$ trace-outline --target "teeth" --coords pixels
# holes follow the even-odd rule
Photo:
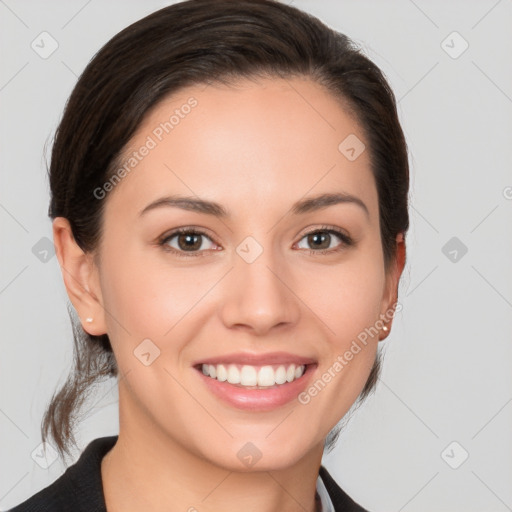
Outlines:
[[[227,375],[227,381],[232,384],[236,384],[240,383],[240,373],[237,367],[233,365],[228,366]]]
[[[232,384],[250,387],[270,387],[283,384],[287,382],[291,382],[299,378],[304,374],[306,366],[293,364],[274,366],[268,365],[259,367],[255,366],[247,365],[242,366],[233,364],[227,365],[220,364],[214,365],[203,364],[201,369],[203,374],[221,381],[226,381]]]

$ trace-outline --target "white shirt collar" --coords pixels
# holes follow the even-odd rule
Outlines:
[[[317,481],[316,489],[321,501],[321,512],[335,512],[334,506],[326,488],[319,474]]]

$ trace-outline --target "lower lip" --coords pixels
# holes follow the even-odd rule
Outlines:
[[[201,378],[210,391],[216,396],[230,405],[240,409],[255,411],[268,411],[284,405],[292,401],[297,399],[298,395],[306,388],[317,366],[316,364],[309,364],[301,377],[292,381],[266,389],[248,389],[231,384],[226,381],[222,382],[208,376],[204,375],[200,369],[195,368]]]

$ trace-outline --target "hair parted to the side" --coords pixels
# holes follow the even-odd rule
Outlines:
[[[147,114],[164,98],[189,85],[221,82],[230,84],[241,78],[274,77],[286,78],[296,76],[308,78],[325,87],[358,122],[365,135],[378,194],[381,237],[385,268],[389,272],[396,260],[396,237],[398,233],[406,234],[409,226],[408,204],[409,172],[406,141],[398,118],[395,97],[382,72],[348,37],[328,27],[316,18],[298,9],[274,0],[188,0],[165,7],[134,23],[116,35],[95,55],[78,80],[68,100],[54,140],[49,171],[51,198],[48,214],[52,219],[61,216],[69,220],[75,241],[86,252],[95,252],[101,239],[103,209],[108,197],[99,201],[93,191],[111,179],[120,164],[121,153]],[[105,378],[117,375],[117,367],[108,335],[91,336],[84,331],[75,315],[70,310],[74,334],[74,365],[65,383],[52,397],[41,424],[43,442],[51,435],[60,455],[69,454],[78,410],[92,385]],[[361,403],[375,388],[381,365],[379,351],[368,379],[356,403]],[[325,445],[331,450],[339,432],[331,432]]]

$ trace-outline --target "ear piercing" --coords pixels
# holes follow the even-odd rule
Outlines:
[[[387,326],[384,325],[382,328],[384,331],[388,331],[389,330]]]
[[[86,321],[87,323],[91,323],[93,322],[93,318],[92,317],[88,317],[87,319],[86,317]]]

